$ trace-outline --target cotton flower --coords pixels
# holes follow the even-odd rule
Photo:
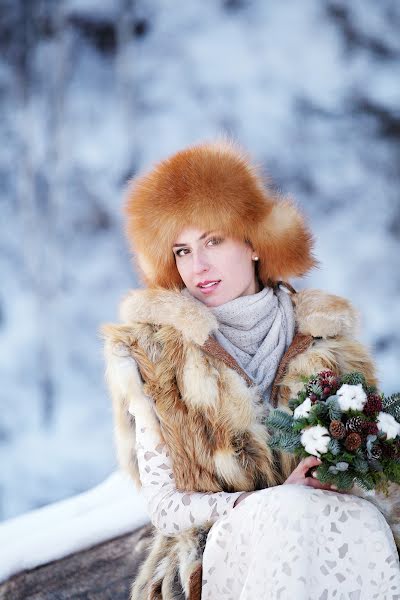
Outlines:
[[[328,451],[328,446],[330,442],[331,438],[329,435],[329,431],[324,427],[320,425],[316,425],[302,430],[301,438],[301,442],[307,452],[318,457]]]
[[[400,425],[393,416],[389,414],[381,411],[378,415],[377,423],[379,430],[386,434],[387,439],[393,439],[400,434]]]
[[[308,417],[311,409],[311,400],[308,396],[294,411],[293,416],[296,419],[304,417]]]
[[[343,384],[337,392],[338,400],[339,405],[342,411],[346,412],[350,410],[357,410],[361,411],[367,401],[367,396],[363,389],[362,384],[352,385],[347,384]]]

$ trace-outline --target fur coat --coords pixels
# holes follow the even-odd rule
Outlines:
[[[152,398],[162,433],[171,456],[177,489],[187,491],[250,491],[284,483],[298,462],[293,456],[270,450],[267,443],[268,433],[263,422],[266,408],[245,372],[211,335],[218,328],[215,316],[200,302],[183,296],[179,290],[156,289],[131,291],[122,302],[120,312],[122,324],[104,326],[106,365],[106,375],[113,402],[117,450],[121,467],[127,470],[140,487],[135,449],[135,420],[128,408],[132,400],[147,402]],[[368,352],[354,337],[358,318],[353,307],[345,299],[316,290],[305,290],[291,295],[295,312],[296,328],[293,342],[282,359],[275,378],[271,400],[272,405],[286,408],[288,402],[303,386],[301,378],[329,368],[338,374],[350,371],[361,371],[368,383],[376,385],[374,365]],[[143,564],[132,588],[132,600],[147,598],[175,598],[174,586],[178,577],[186,599],[199,600],[201,592],[201,560],[210,523],[205,523],[204,527],[187,530],[174,537],[167,537],[156,531],[148,557]],[[397,487],[393,484],[388,498],[370,493],[367,497],[378,505],[388,520],[399,546],[400,499],[396,499]],[[141,377],[127,375],[121,365],[121,350],[136,360]],[[360,495],[366,494],[358,490],[353,491]]]

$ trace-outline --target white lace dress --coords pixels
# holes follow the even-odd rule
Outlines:
[[[211,520],[215,521],[208,535],[203,560],[203,577],[202,600],[295,600],[400,600],[400,571],[398,555],[392,533],[384,517],[375,506],[366,500],[353,495],[315,489],[297,485],[279,486],[259,491],[247,497],[234,508],[233,503],[241,493],[185,493],[176,490],[170,457],[155,417],[153,426],[149,426],[149,414],[143,422],[136,412],[137,436],[137,451],[142,488],[152,522],[163,534],[172,536],[186,528]]]

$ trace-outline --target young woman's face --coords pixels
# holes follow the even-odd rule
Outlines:
[[[241,296],[252,294],[260,291],[256,277],[253,257],[257,256],[249,244],[226,236],[217,230],[207,232],[193,227],[187,227],[180,233],[173,246],[173,250],[178,271],[189,292],[196,298],[211,307],[215,307]]]

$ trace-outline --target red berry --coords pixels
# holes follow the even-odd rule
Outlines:
[[[321,372],[320,371],[319,377],[323,379],[323,378],[334,377],[335,377],[335,373],[331,370],[326,370]]]
[[[366,435],[370,434],[374,435],[378,433],[378,426],[376,422],[368,421],[367,421],[363,423],[363,430]]]
[[[327,386],[326,386],[323,391],[323,394],[326,396],[330,395],[331,391],[331,388]]]
[[[382,401],[381,397],[377,394],[370,394],[366,403],[364,406],[363,411],[365,414],[371,416],[378,412],[382,410]]]

